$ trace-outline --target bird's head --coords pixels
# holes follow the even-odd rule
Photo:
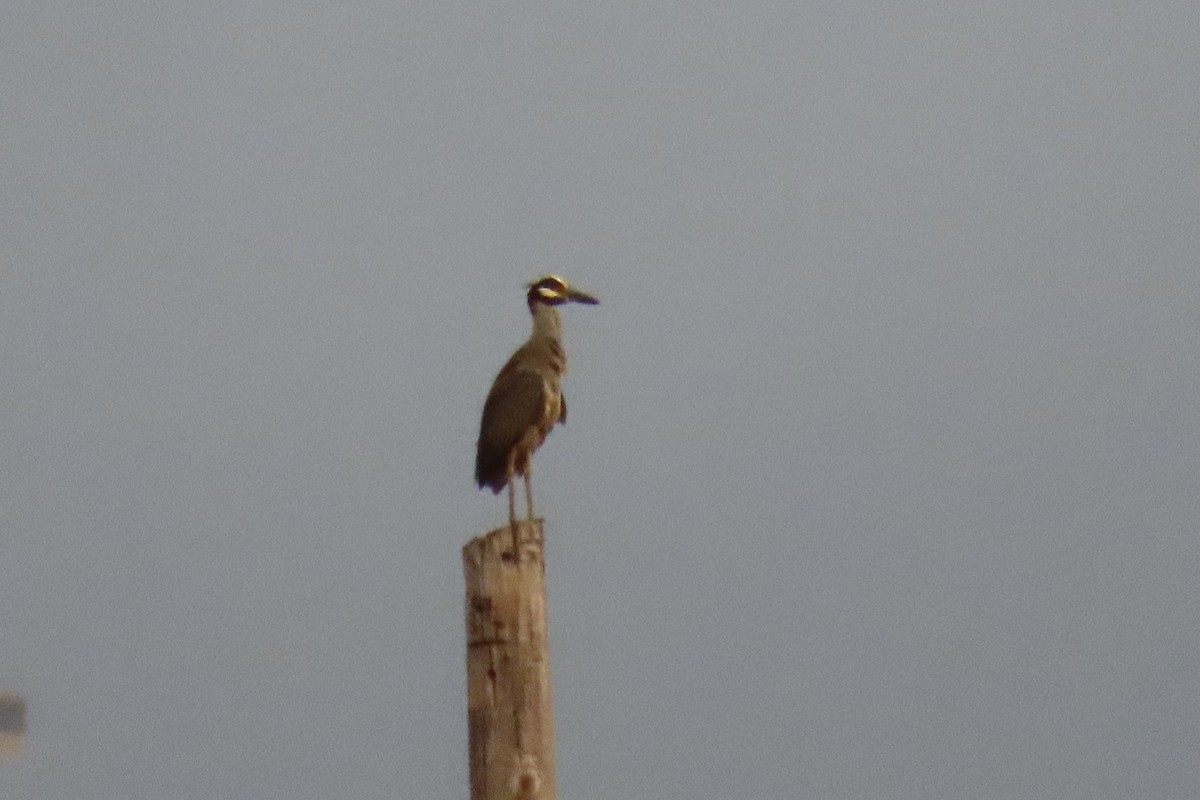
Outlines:
[[[531,312],[539,305],[553,306],[571,302],[594,305],[599,302],[595,297],[571,287],[561,277],[554,275],[547,275],[533,282],[528,285],[528,302]]]

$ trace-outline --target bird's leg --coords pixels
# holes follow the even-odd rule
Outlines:
[[[518,542],[518,531],[515,514],[515,485],[513,465],[510,458],[507,469],[507,476],[509,507],[510,533],[514,556],[519,557]]]
[[[532,459],[530,459],[530,463],[526,465],[526,468],[524,473],[527,504],[527,519],[532,523],[534,514],[533,505],[531,483],[531,465]]]

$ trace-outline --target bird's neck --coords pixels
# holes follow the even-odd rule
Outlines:
[[[562,325],[560,313],[555,307],[539,303],[534,303],[531,308],[532,316],[532,329],[531,340],[550,339],[557,341],[561,340]]]

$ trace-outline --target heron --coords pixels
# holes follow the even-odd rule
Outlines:
[[[531,484],[532,456],[556,424],[566,422],[567,408],[560,384],[568,366],[562,339],[562,318],[557,306],[572,302],[594,306],[599,302],[595,297],[572,287],[558,275],[546,275],[528,285],[527,302],[532,319],[532,332],[528,340],[514,352],[496,376],[484,404],[477,447],[475,478],[480,488],[489,487],[495,495],[508,488],[510,530],[517,534],[514,479],[523,475],[525,485],[527,520],[532,520],[534,514]]]

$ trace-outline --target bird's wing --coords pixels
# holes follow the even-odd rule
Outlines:
[[[565,424],[567,417],[567,407],[564,394],[560,390],[559,397],[561,409],[559,420],[559,423]]]
[[[497,491],[506,484],[507,454],[529,428],[541,420],[546,401],[546,387],[541,376],[536,372],[506,365],[497,377],[485,403],[477,446],[476,479],[480,486],[488,485]]]

